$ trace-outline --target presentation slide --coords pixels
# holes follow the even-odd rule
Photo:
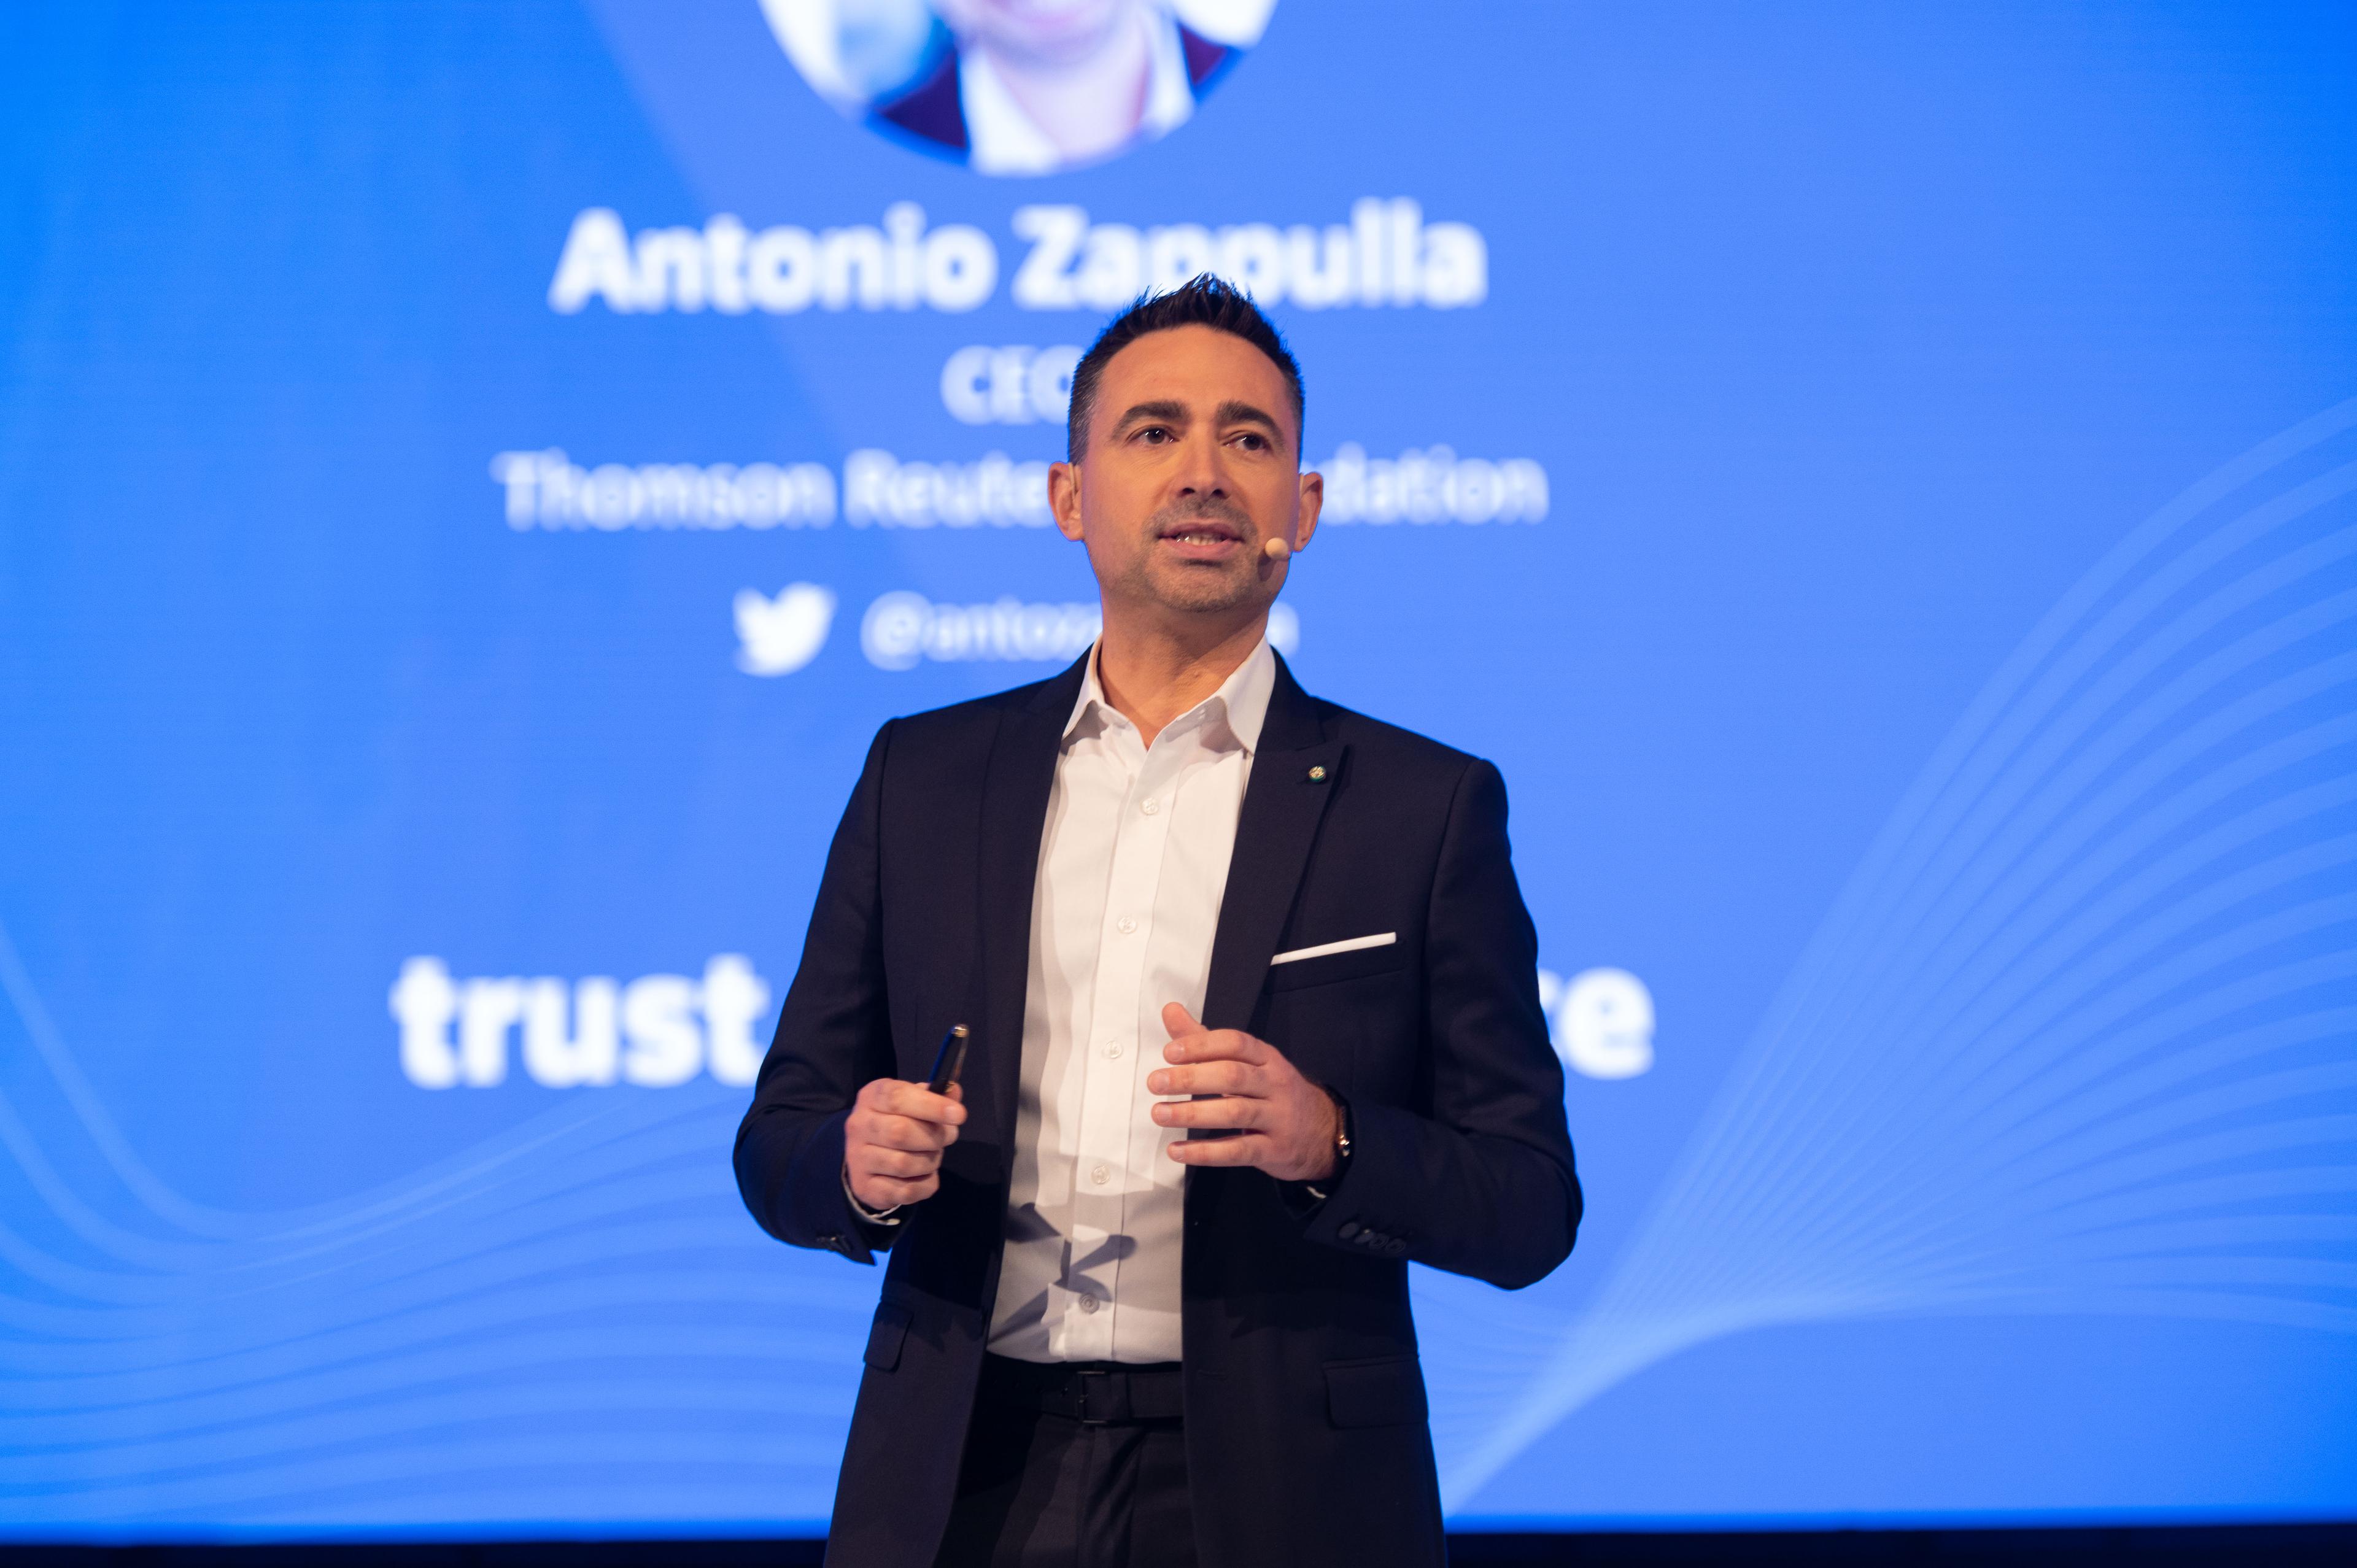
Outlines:
[[[744,1212],[728,1159],[845,799],[884,721],[1057,674],[1097,635],[1095,583],[1046,504],[1078,357],[1119,307],[1209,272],[1251,291],[1298,353],[1325,510],[1268,629],[1305,688],[1496,762],[1588,1208],[1570,1261],[1518,1293],[1417,1268],[1413,1286],[1444,1500],[1458,1530],[2232,1521],[2357,1518],[2357,13],[2345,4],[1612,0],[565,0],[88,5],[20,12],[0,55],[0,1541],[798,1536],[824,1530],[881,1271],[771,1241]]]

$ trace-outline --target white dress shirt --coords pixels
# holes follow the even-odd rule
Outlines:
[[[1015,1147],[1004,1256],[989,1341],[993,1353],[1027,1360],[1175,1361],[1180,1359],[1180,1276],[1185,1168],[1166,1154],[1180,1132],[1153,1123],[1146,1076],[1164,1064],[1162,1007],[1177,1001],[1199,1016],[1243,794],[1275,682],[1275,659],[1265,638],[1217,692],[1159,731],[1151,747],[1102,694],[1093,653],[1063,736],[1043,830],[1033,905]]]
[[[969,141],[968,164],[978,172],[993,175],[1035,176],[1061,170],[1074,162],[1028,113],[980,48],[962,45],[958,53],[959,90]],[[1175,18],[1157,6],[1146,12],[1149,44],[1148,81],[1140,121],[1129,141],[1158,139],[1192,116],[1195,100]]]

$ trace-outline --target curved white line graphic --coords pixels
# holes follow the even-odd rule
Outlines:
[[[2353,399],[2288,430],[2200,482],[2138,528],[2072,589],[2008,659],[1939,747],[1819,929],[1591,1307],[1551,1332],[1502,1328],[1490,1352],[1509,1363],[1454,1411],[1442,1438],[1445,1497],[1458,1510],[1534,1442],[1610,1386],[1683,1349],[1748,1328],[1894,1314],[2107,1312],[2230,1317],[2356,1333],[2357,1069],[2347,1058],[2357,1019],[2357,574]]]

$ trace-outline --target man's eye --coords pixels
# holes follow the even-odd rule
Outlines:
[[[1144,427],[1137,432],[1138,439],[1153,444],[1161,444],[1170,439],[1170,434],[1167,427],[1157,425]]]
[[[1244,432],[1238,436],[1237,440],[1252,450],[1263,450],[1268,446],[1267,437],[1256,432]]]

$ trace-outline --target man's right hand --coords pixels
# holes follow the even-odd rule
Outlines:
[[[880,1078],[863,1086],[845,1125],[845,1176],[852,1195],[870,1210],[881,1211],[921,1200],[938,1189],[942,1151],[956,1139],[964,1118],[961,1085],[952,1084],[946,1095],[934,1095],[922,1084]]]

